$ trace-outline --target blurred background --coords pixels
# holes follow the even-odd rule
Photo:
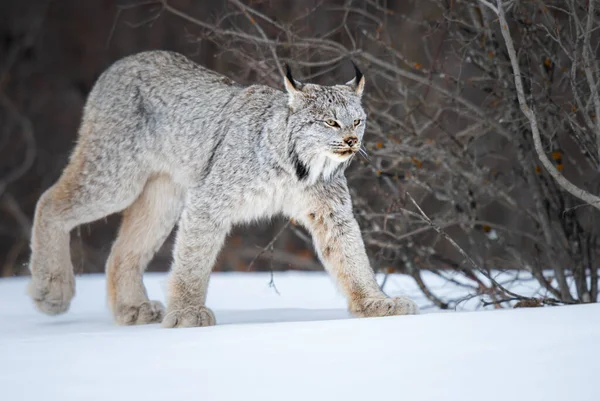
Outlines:
[[[281,65],[289,63],[296,79],[329,85],[353,79],[352,59],[360,66],[367,80],[364,102],[368,115],[365,149],[368,156],[357,157],[347,173],[355,209],[374,270],[387,274],[400,273],[411,275],[427,297],[440,308],[454,307],[465,299],[443,300],[421,279],[425,270],[468,289],[470,294],[494,305],[595,302],[598,298],[598,207],[565,192],[556,175],[591,194],[600,193],[600,116],[598,52],[600,18],[598,0],[504,1],[504,10],[522,73],[525,100],[533,107],[542,144],[536,151],[530,122],[519,106],[511,61],[496,11],[479,1],[441,0],[330,0],[284,1],[250,0],[230,1],[3,0],[0,4],[0,276],[26,275],[33,212],[38,198],[58,178],[72,150],[86,97],[98,76],[116,59],[144,50],[165,49],[181,52],[195,61],[245,84],[265,84],[282,89]],[[280,219],[233,231],[215,269],[220,271],[321,270],[307,233],[292,222]],[[120,219],[117,214],[72,232],[72,258],[77,273],[102,272]],[[167,271],[171,260],[172,237],[149,266],[150,271]],[[535,296],[524,297],[510,290],[516,282],[536,286]],[[551,166],[540,163],[543,154]]]

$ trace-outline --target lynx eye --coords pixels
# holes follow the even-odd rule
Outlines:
[[[356,119],[355,121],[354,119],[354,127],[358,127],[356,126],[360,125],[361,121],[360,119]]]
[[[339,123],[338,125],[337,121],[330,119],[329,119],[325,121],[326,124],[332,127],[339,127]]]

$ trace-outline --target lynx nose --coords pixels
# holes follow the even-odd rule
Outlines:
[[[345,137],[344,142],[350,147],[354,147],[358,142],[358,138],[355,136],[350,136],[346,138]]]

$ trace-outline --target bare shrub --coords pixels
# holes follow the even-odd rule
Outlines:
[[[598,99],[598,14],[588,0],[514,2],[444,1],[413,2],[388,9],[383,1],[326,1],[290,7],[286,15],[264,0],[247,3],[231,0],[229,10],[217,19],[202,18],[162,1],[158,14],[171,13],[200,28],[190,35],[195,41],[213,41],[227,60],[238,68],[240,75],[272,85],[280,85],[282,63],[290,63],[304,79],[327,84],[351,77],[349,59],[355,60],[365,71],[370,86],[365,101],[369,113],[367,155],[349,174],[357,214],[378,269],[385,271],[401,271],[413,276],[427,296],[440,307],[454,306],[459,300],[442,300],[421,280],[421,272],[426,269],[470,287],[473,295],[483,295],[484,302],[498,305],[523,298],[493,278],[498,271],[523,270],[540,287],[536,297],[546,303],[590,302],[598,299],[597,275],[598,243],[597,216],[598,168],[600,161],[600,103]],[[510,30],[516,51],[513,58],[502,33],[497,6],[505,7],[504,33]],[[513,61],[520,67],[521,88],[516,80]],[[522,111],[531,109],[537,125],[532,125],[530,116]]]
[[[283,63],[291,64],[296,78],[329,85],[352,79],[351,59],[356,62],[367,76],[367,90],[364,98],[368,117],[365,153],[348,172],[357,216],[377,271],[409,273],[434,305],[444,308],[454,307],[465,299],[449,299],[423,281],[422,272],[429,271],[467,289],[470,297],[480,297],[485,305],[544,304],[591,302],[598,301],[598,199],[600,155],[600,116],[598,52],[600,17],[598,0],[539,0],[533,1],[429,0],[394,2],[379,0],[333,0],[290,2],[228,0],[208,15],[200,5],[185,1],[161,0],[127,3],[117,15],[122,22],[134,8],[138,18],[144,9],[147,16],[129,24],[136,28],[154,24],[158,19],[177,18],[182,22],[181,37],[201,49],[215,49],[220,68],[241,82],[280,86]],[[25,138],[26,119],[6,102],[1,105],[14,132],[20,124],[20,138]],[[0,189],[3,210],[26,229],[27,219]],[[256,258],[267,255],[287,265],[295,259],[271,242]],[[309,245],[310,239],[296,226],[288,223],[286,230],[295,234]],[[519,288],[525,282],[536,286],[535,296],[525,297]]]

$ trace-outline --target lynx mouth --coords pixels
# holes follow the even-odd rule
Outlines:
[[[340,162],[345,161],[351,157],[352,155],[356,153],[356,150],[350,149],[346,149],[342,150],[331,151],[328,156],[332,159]]]

